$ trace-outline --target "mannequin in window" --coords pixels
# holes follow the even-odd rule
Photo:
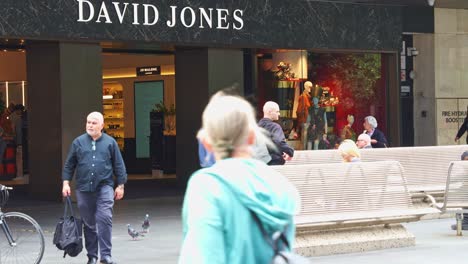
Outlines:
[[[309,109],[311,105],[310,99],[310,95],[311,89],[313,85],[312,82],[308,81],[304,83],[304,89],[298,100],[298,106],[296,112],[297,117],[296,126],[296,131],[302,142],[305,143],[306,141],[306,137],[305,139],[307,129],[305,125],[307,122],[308,115],[309,113]],[[305,145],[304,148],[305,150]]]
[[[352,127],[352,126],[354,122],[354,116],[352,115],[348,115],[347,118],[347,123],[342,130],[341,134],[341,138],[342,140],[349,139],[356,141],[357,136],[355,132]]]
[[[327,134],[327,122],[326,113],[325,109],[319,106],[319,98],[313,97],[312,101],[314,106],[309,109],[308,122],[308,138],[307,149],[312,149],[317,150],[319,142],[322,138],[323,134]]]

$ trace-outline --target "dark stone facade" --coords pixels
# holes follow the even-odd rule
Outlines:
[[[111,1],[92,0],[1,0],[0,7],[0,37],[48,40],[83,41],[133,41],[165,44],[205,46],[206,47],[225,47],[260,48],[265,47],[284,48],[373,50],[398,50],[401,42],[402,24],[402,8],[394,6],[363,5],[297,0],[195,0],[152,1],[148,0],[119,0],[119,8],[121,16],[127,2],[127,8],[120,24],[118,13]],[[167,22],[171,17],[171,5],[176,7],[178,15],[184,7],[191,7],[185,11],[185,24],[191,24],[191,9],[195,12],[195,24],[189,28],[182,25],[180,15],[176,27],[168,27]],[[155,25],[144,25],[144,4],[150,4],[157,7],[159,18]],[[207,11],[213,7],[213,25],[210,29],[205,22],[204,28],[200,28],[200,7]],[[90,22],[78,22],[80,1],[84,7],[83,16],[86,20],[89,16],[89,2],[93,5],[95,14]],[[229,25],[229,29],[217,29],[218,18],[216,9],[227,9],[226,20],[221,22],[221,26]],[[104,1],[111,23],[106,23],[106,13],[101,12],[101,6]],[[138,4],[137,9],[139,25],[134,25],[134,5]],[[149,23],[154,21],[154,9],[148,7]],[[237,16],[241,18],[242,24],[233,17],[235,9],[242,10],[242,16],[238,11]],[[241,30],[233,29],[234,25],[238,27],[242,26]],[[100,13],[100,23],[96,23]]]

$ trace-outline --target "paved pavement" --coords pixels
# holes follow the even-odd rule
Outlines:
[[[116,262],[120,264],[133,263],[176,263],[181,240],[181,229],[180,210],[182,202],[182,197],[160,197],[149,199],[135,199],[118,201],[114,208],[113,243],[113,256]],[[58,203],[42,202],[37,202],[31,201],[27,206],[25,201],[19,202],[11,202],[6,211],[20,211],[28,214],[36,219],[41,226],[45,233],[46,247],[42,263],[49,264],[56,264],[60,263],[73,264],[77,263],[82,264],[87,262],[85,250],[78,256],[74,258],[69,257],[63,258],[63,251],[60,251],[52,244],[53,234],[57,220],[63,213],[62,205]],[[127,233],[127,224],[130,224],[137,229],[141,228],[141,224],[147,212],[150,216],[151,225],[149,234],[142,238],[137,240],[132,240]]]
[[[166,197],[131,199],[116,202],[115,211],[113,241],[113,254],[116,261],[121,264],[134,263],[176,263],[181,240],[181,230],[180,211],[182,200],[180,196],[175,197],[167,196]],[[438,220],[430,220],[407,224],[408,229],[416,236],[417,245],[412,247],[351,254],[310,258],[313,264],[359,263],[366,264],[370,263],[374,264],[399,263],[405,264],[423,263],[427,264],[436,263],[464,263],[468,255],[468,237],[457,237],[454,232],[448,229],[453,220],[449,219],[442,219]],[[65,263],[69,264],[86,263],[86,254],[82,253],[76,258],[62,258],[62,252],[57,250],[52,243],[52,234],[57,220],[63,212],[61,204],[48,202],[24,201],[12,201],[6,211],[21,211],[34,217],[44,229],[46,237],[46,250],[42,263],[51,264]],[[150,216],[151,222],[150,232],[146,237],[133,241],[127,233],[126,225],[129,223],[138,228],[147,212]]]
[[[443,263],[447,264],[458,263],[466,263],[468,256],[468,231],[464,231],[466,236],[457,237],[454,231],[450,230],[450,226],[455,221],[451,219],[439,219],[435,220],[428,220],[406,224],[405,225],[410,232],[416,236],[416,246],[401,248],[350,254],[329,256],[311,258],[313,264],[339,264],[343,263],[364,264],[416,264],[420,263],[429,264],[438,264]]]

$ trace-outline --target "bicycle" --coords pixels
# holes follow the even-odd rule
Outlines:
[[[39,264],[41,261],[44,253],[45,245],[43,232],[39,224],[31,217],[23,213],[17,212],[8,212],[4,213],[1,209],[6,205],[9,197],[9,191],[13,189],[0,184],[0,264],[17,264],[21,263],[28,264]],[[5,239],[1,234],[3,232]]]

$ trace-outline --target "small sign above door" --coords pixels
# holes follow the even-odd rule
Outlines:
[[[137,76],[157,75],[159,75],[161,74],[161,66],[147,66],[145,67],[138,67],[136,68],[136,72]]]

